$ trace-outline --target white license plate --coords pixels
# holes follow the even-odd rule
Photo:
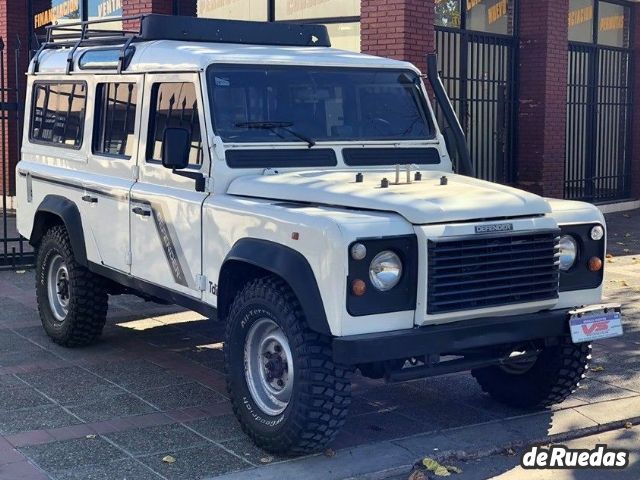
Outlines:
[[[584,309],[580,309],[570,312],[570,329],[573,342],[578,343],[591,342],[597,340],[615,337],[623,335],[622,316],[619,305],[606,306],[597,307],[588,307]]]

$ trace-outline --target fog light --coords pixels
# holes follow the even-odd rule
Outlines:
[[[588,267],[591,272],[597,272],[601,270],[603,265],[602,259],[598,257],[591,257],[588,264]]]
[[[354,260],[358,260],[358,261],[363,259],[366,257],[367,251],[366,246],[361,243],[355,243],[351,248],[351,255]]]
[[[366,285],[364,281],[359,279],[357,279],[352,282],[352,291],[355,296],[363,296],[366,292]]]
[[[590,232],[590,236],[592,240],[597,241],[601,240],[604,236],[604,230],[602,226],[598,225],[592,228]]]

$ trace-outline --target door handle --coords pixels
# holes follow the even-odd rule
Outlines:
[[[84,195],[82,198],[83,201],[90,203],[96,203],[98,202],[98,198],[90,195]]]
[[[141,207],[135,207],[131,210],[134,214],[142,216],[147,217],[151,216],[151,211],[143,208]]]

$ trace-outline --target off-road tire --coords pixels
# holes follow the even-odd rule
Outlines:
[[[333,364],[330,338],[310,330],[299,302],[287,284],[277,277],[270,276],[249,282],[237,295],[230,309],[226,324],[224,353],[228,389],[234,412],[244,432],[260,447],[271,453],[297,455],[319,451],[332,441],[345,422],[351,399],[351,368]],[[287,337],[293,358],[294,380],[292,396],[283,412],[276,416],[267,415],[255,403],[248,387],[244,369],[244,351],[246,337],[253,324],[261,318],[267,318],[277,323]]]
[[[569,336],[565,336],[560,341],[558,345],[545,347],[540,353],[535,363],[527,372],[518,374],[510,373],[497,366],[476,369],[471,372],[483,390],[499,402],[519,408],[528,409],[542,409],[562,402],[576,390],[588,369],[591,358],[591,344],[574,344]]]
[[[63,226],[54,226],[45,233],[37,249],[36,276],[36,292],[38,308],[43,327],[48,335],[55,343],[67,347],[76,347],[85,346],[95,342],[102,332],[106,319],[108,304],[108,297],[103,279],[77,263],[74,256],[67,231]],[[64,320],[60,321],[53,314],[48,297],[47,282],[49,264],[56,255],[61,255],[66,265],[69,276],[69,301],[68,312]]]

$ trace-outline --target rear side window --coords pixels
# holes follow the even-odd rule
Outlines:
[[[137,104],[137,86],[133,83],[102,83],[97,86],[96,97],[96,113],[94,131],[93,152],[99,154],[130,158],[135,147],[135,123]]]
[[[79,149],[82,143],[86,105],[86,96],[87,88],[85,83],[81,82],[47,82],[34,84],[32,117],[31,124],[30,139],[35,142],[44,143]]]
[[[148,144],[147,157],[149,161],[161,162],[162,146],[165,128],[184,128],[189,131],[191,139],[190,159],[189,164],[194,167],[199,167],[202,163],[203,153],[196,91],[193,83],[158,83],[153,86],[152,94],[149,131],[151,140]]]

